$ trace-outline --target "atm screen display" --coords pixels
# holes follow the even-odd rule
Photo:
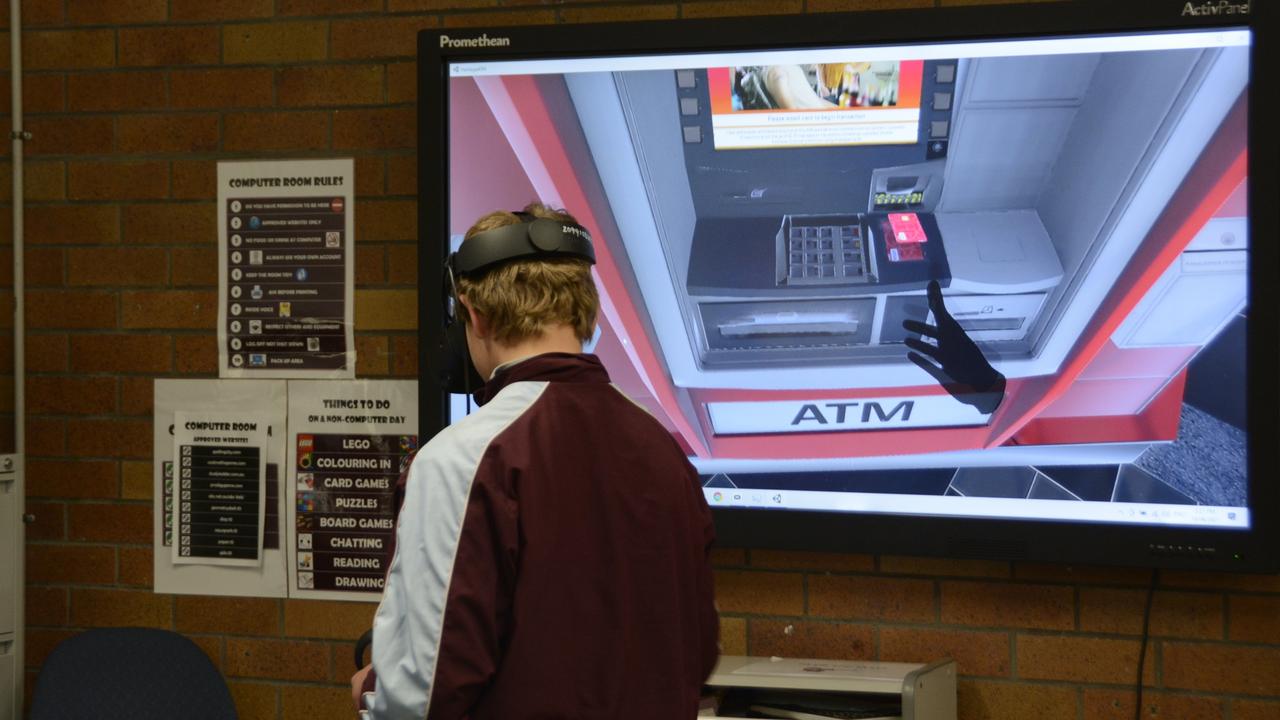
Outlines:
[[[1212,30],[710,53],[460,61],[448,64],[448,225],[454,248],[475,219],[494,209],[519,209],[534,201],[569,210],[591,231],[596,247],[595,277],[602,299],[598,331],[586,349],[600,357],[616,384],[657,418],[688,453],[714,507],[1249,529],[1245,359],[1251,236],[1246,199],[1251,32]],[[472,409],[464,396],[453,397],[454,422]]]

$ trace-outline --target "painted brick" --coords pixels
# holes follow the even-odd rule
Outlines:
[[[172,195],[174,199],[212,199],[216,197],[216,166],[214,162],[209,160],[175,160],[171,163],[172,171]]]
[[[29,667],[36,667],[40,666],[57,645],[68,638],[76,635],[75,631],[56,629],[32,629],[27,632],[24,639],[25,643],[25,653],[24,660]]]
[[[1220,720],[1224,717],[1225,705],[1223,700],[1217,698],[1199,697],[1144,691],[1141,717],[1147,720]],[[1131,691],[1085,688],[1082,692],[1083,717],[1087,720],[1130,720],[1135,714],[1136,694]]]
[[[27,287],[58,287],[64,284],[65,251],[57,248],[24,248],[24,276]],[[7,267],[12,268],[13,259],[11,250],[6,249],[0,252],[0,262],[7,262]]]
[[[391,12],[452,10],[464,8],[489,8],[496,7],[501,4],[500,0],[388,0],[388,10]]]
[[[216,242],[217,234],[215,208],[213,203],[177,203],[168,202],[128,205],[124,208],[122,222],[124,242],[132,244],[174,244],[185,245]]]
[[[65,163],[61,161],[42,161],[35,160],[24,164],[24,182],[27,201],[34,202],[64,200],[66,196],[66,179]]]
[[[217,293],[213,291],[176,291],[143,291],[122,293],[121,299],[122,317],[122,326],[126,328],[143,329],[188,328],[198,329],[214,327],[217,315]]]
[[[71,600],[71,621],[73,625],[85,627],[152,627],[166,629],[171,628],[172,598],[166,595],[157,595],[145,590],[92,589],[73,588]]]
[[[215,151],[218,146],[220,133],[218,116],[213,114],[184,114],[164,115],[148,114],[144,115],[125,115],[117,118],[116,129],[116,148],[119,152],[131,154],[146,154],[190,152],[194,153]]]
[[[945,623],[966,625],[1052,629],[1072,629],[1074,625],[1074,599],[1072,588],[1041,585],[944,581],[941,588],[941,620]]]
[[[116,72],[77,73],[69,75],[67,80],[68,108],[73,111],[109,111],[159,109],[165,106],[165,80],[163,71],[120,71]]]
[[[25,505],[25,512],[35,518],[29,523],[25,523],[26,541],[51,541],[64,540],[66,536],[66,504],[59,502],[40,502],[32,500],[29,493]]]
[[[871,659],[875,653],[874,633],[872,625],[841,623],[826,623],[753,619],[749,623],[749,654],[756,656],[772,656],[829,659]]]
[[[353,659],[355,646],[355,642],[330,642],[329,646],[330,656],[330,671],[329,680],[336,683],[349,682],[353,672]],[[367,663],[369,655],[366,651],[364,658]]]
[[[168,163],[154,161],[132,162],[105,162],[85,161],[68,163],[68,195],[71,199],[92,200],[161,199],[168,195]]]
[[[106,29],[88,30],[36,30],[23,32],[23,71],[53,69],[104,68],[115,64],[115,38],[114,31]]]
[[[74,25],[101,25],[147,23],[164,21],[167,16],[167,0],[67,0],[67,20]]]
[[[1235,641],[1280,644],[1280,596],[1257,596],[1233,595],[1228,598],[1229,616],[1229,639]]]
[[[619,22],[631,21],[672,19],[678,16],[679,8],[673,3],[649,5],[624,4],[567,8],[559,10],[560,20],[570,23]]]
[[[363,602],[332,602],[308,600],[286,600],[284,604],[284,632],[286,636],[298,638],[316,638],[350,640],[357,638],[372,626],[373,613],[378,609],[375,604]]]
[[[391,245],[387,249],[389,270],[388,281],[394,285],[416,285],[418,276],[418,259],[417,248],[415,244],[402,243]]]
[[[190,640],[205,653],[217,668],[221,671],[224,664],[223,659],[223,639],[216,636],[194,636],[189,635],[185,636]]]
[[[750,564],[754,567],[777,569],[806,570],[833,572],[849,571],[856,572],[869,572],[874,570],[875,558],[868,555],[753,549],[750,554]]]
[[[895,662],[931,662],[942,657],[950,657],[956,660],[959,674],[974,676],[1009,677],[1011,668],[1010,636],[1005,632],[988,632],[906,627],[881,627],[879,635],[879,660]]]
[[[152,542],[152,508],[150,504],[97,504],[73,504],[68,506],[68,538],[75,541],[140,544]]]
[[[360,330],[412,330],[417,328],[417,292],[409,290],[355,290],[355,318],[356,328]]]
[[[1280,695],[1280,658],[1280,647],[1236,646],[1212,643],[1165,642],[1162,649],[1163,681],[1166,687],[1260,696],[1275,696]]]
[[[1004,578],[1010,577],[1011,569],[1010,564],[1006,562],[979,560],[894,556],[889,555],[880,557],[880,571],[885,573],[914,575],[937,576]]]
[[[361,59],[395,57],[416,57],[417,34],[421,30],[437,27],[439,23],[435,15],[349,20],[336,20],[331,23],[330,51],[333,59]]]
[[[930,622],[935,620],[937,611],[933,580],[889,578],[866,576],[810,576],[809,581],[809,611],[812,615],[837,618],[872,619],[913,622]]]
[[[217,64],[220,60],[220,35],[217,27],[211,26],[168,26],[153,28],[121,28],[118,35],[119,51],[119,64],[123,66],[169,66]]]
[[[418,338],[414,336],[397,336],[392,338],[392,363],[391,372],[394,377],[416,377],[418,373]]]
[[[83,461],[59,459],[30,458],[27,462],[26,479],[27,497],[78,498],[116,498],[119,490],[117,463],[109,461]]]
[[[67,427],[69,452],[72,456],[122,458],[147,458],[152,456],[152,429],[150,420],[135,420],[113,419],[109,420],[68,420]]]
[[[522,25],[529,25],[552,24],[556,19],[555,10],[516,10],[514,11],[461,13],[443,15],[442,22],[443,27],[498,27]]]
[[[355,337],[356,361],[356,373],[358,377],[369,377],[384,376],[388,373],[389,363],[388,338],[384,336],[376,336],[360,335]]]
[[[55,206],[33,205],[25,209],[25,241],[30,244],[114,244],[120,241],[119,209],[112,205],[59,205]]]
[[[60,74],[27,74],[23,80],[23,104],[24,112],[33,113],[41,113],[60,112],[65,109],[66,99],[66,78]],[[0,110],[7,114],[11,104],[9,96],[10,88],[7,79],[1,86],[7,96],[0,103]]]
[[[416,122],[414,108],[384,108],[364,110],[339,110],[334,112],[333,145],[335,149],[391,149],[412,148],[416,143]]]
[[[81,329],[114,327],[116,323],[116,298],[112,293],[100,292],[28,290],[26,301],[26,312],[28,327],[33,329],[44,328],[70,328]]]
[[[1280,702],[1237,699],[1231,701],[1231,720],[1275,720],[1280,717]]]
[[[1136,678],[1140,643],[1135,639],[1117,639],[1056,635],[1034,635],[1021,633],[1016,638],[1017,676],[1027,679],[1063,680],[1094,683],[1131,684]],[[1148,645],[1148,656],[1143,669],[1147,684],[1155,684],[1155,645]]]
[[[24,0],[21,5],[23,27],[30,28],[45,26],[59,26],[65,24],[66,20],[65,3],[61,0]],[[8,16],[4,15],[0,20],[0,28],[8,28]]]
[[[141,547],[119,547],[118,552],[119,565],[118,570],[118,577],[120,585],[150,588],[154,585],[153,570],[153,549],[149,546]]]
[[[288,685],[282,688],[281,697],[282,719],[287,720],[348,720],[352,714],[350,691],[347,687]]]
[[[1206,639],[1219,639],[1223,637],[1224,623],[1223,598],[1220,594],[1160,591],[1154,595],[1149,629],[1152,636]],[[1083,588],[1079,591],[1079,607],[1080,629],[1087,632],[1140,634],[1142,630],[1142,615],[1145,608],[1146,592],[1142,590]]]
[[[1233,590],[1249,592],[1261,592],[1280,593],[1280,574],[1258,574],[1188,571],[1171,571],[1161,573],[1161,587],[1180,588],[1194,588],[1220,591],[1225,590]]]
[[[238,635],[278,636],[280,632],[280,605],[279,600],[268,598],[232,597],[218,597],[188,595],[175,597],[175,625],[179,632],[212,633]]]
[[[153,470],[151,462],[143,461],[121,461],[120,466],[120,497],[124,499],[137,500],[150,500],[153,496]]]
[[[800,615],[804,612],[803,578],[799,573],[764,573],[721,570],[715,572],[715,593],[717,605],[721,612],[778,615]]]
[[[961,679],[957,687],[958,718],[989,720],[1026,720],[1029,716],[1038,720],[1077,720],[1077,692],[1075,688],[1058,685],[980,681]]]
[[[27,422],[27,435],[26,449],[29,457],[50,457],[63,455],[66,451],[66,422],[60,418],[52,418],[37,416],[29,416]],[[28,496],[41,494],[31,490],[31,484],[30,471],[28,471]],[[29,467],[32,461],[28,461]]]
[[[216,374],[218,358],[215,338],[211,336],[192,337],[188,336],[175,338],[175,345],[176,371],[183,374]]]
[[[323,22],[277,22],[269,23],[228,25],[223,27],[223,61],[228,64],[262,63],[267,64],[316,60],[324,59],[327,52],[327,24]]]
[[[246,677],[283,680],[324,681],[328,676],[329,655],[326,644],[318,642],[271,640],[229,637],[227,641],[225,674],[230,677]],[[350,705],[343,709],[350,715]]]
[[[356,157],[354,162],[356,195],[360,198],[377,195],[383,195],[385,191],[385,163],[384,158],[377,156]]]
[[[45,545],[27,543],[25,561],[26,582],[31,583],[56,583],[103,584],[115,582],[115,549],[107,546],[73,545]]]
[[[168,260],[166,250],[159,248],[94,247],[90,248],[73,248],[68,251],[67,277],[69,286],[151,286],[164,284],[167,280],[168,270]]]
[[[268,68],[222,68],[220,69],[175,70],[170,73],[170,105],[175,108],[196,109],[228,109],[266,107],[273,104],[273,93],[274,73]]]
[[[402,62],[387,64],[387,84],[388,88],[387,99],[390,104],[399,104],[416,102],[417,96],[417,67],[415,62]]]
[[[719,637],[720,655],[748,655],[747,628],[747,620],[742,618],[723,617],[719,618]]]
[[[273,719],[278,716],[278,705],[279,687],[270,684],[259,682],[234,681],[227,683],[240,718],[254,718]]]
[[[412,195],[417,193],[417,175],[416,156],[412,155],[391,156],[387,160],[387,189],[389,195]]]
[[[354,279],[357,286],[365,286],[373,284],[382,284],[386,282],[387,275],[386,260],[386,249],[384,245],[372,245],[358,244],[355,253],[356,265],[354,273]]]
[[[372,200],[361,203],[356,214],[356,242],[415,241],[417,237],[417,201],[405,200]]]
[[[696,18],[774,14],[797,14],[803,10],[803,0],[713,0],[709,2],[682,2],[682,18]]]
[[[276,11],[279,16],[308,16],[353,14],[382,11],[383,0],[278,0]]]
[[[383,65],[337,65],[333,66],[307,66],[281,69],[276,75],[277,103],[282,106],[325,106],[368,105],[382,102],[384,94],[385,72]]]
[[[28,402],[27,409],[30,413],[64,415],[90,415],[107,414],[116,410],[116,379],[108,377],[30,376],[26,379]]]
[[[212,248],[173,248],[171,255],[172,284],[176,287],[200,286],[211,287],[216,286],[218,278],[217,251]]]
[[[234,113],[224,115],[224,149],[230,151],[294,150],[323,149],[329,147],[330,115],[326,112],[307,111],[295,112]]]
[[[170,18],[175,21],[206,21],[252,19],[272,16],[274,0],[170,0]]]
[[[106,154],[112,152],[113,126],[112,118],[105,116],[64,116],[52,117],[34,116],[25,121],[26,128],[34,137],[24,145],[31,156],[50,155],[83,155]]]
[[[25,621],[28,626],[61,626],[67,623],[69,602],[67,589],[60,587],[47,587],[27,586],[25,590]]]

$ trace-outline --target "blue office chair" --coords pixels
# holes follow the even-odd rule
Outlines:
[[[174,632],[144,628],[89,629],[60,643],[45,661],[36,682],[31,705],[30,720],[68,720],[90,718],[105,720],[237,720],[237,714],[225,681],[211,660],[190,640]]]

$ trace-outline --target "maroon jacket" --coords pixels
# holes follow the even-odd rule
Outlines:
[[[373,660],[377,679],[367,682],[363,705],[370,720],[426,717],[430,720],[694,718],[701,686],[716,661],[718,632],[708,555],[713,539],[711,516],[692,466],[670,434],[652,417],[613,386],[598,359],[591,355],[543,354],[504,368],[482,389],[482,408],[439,434],[419,452],[410,469],[387,584],[374,624]]]

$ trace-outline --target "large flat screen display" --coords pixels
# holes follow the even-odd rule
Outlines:
[[[602,359],[614,382],[664,424],[702,475],[706,500],[718,508],[824,513],[1248,531],[1251,527],[1249,454],[1247,360],[1251,258],[1248,103],[1253,35],[1247,26],[916,42],[552,57],[455,58],[444,62],[447,230],[453,248],[476,217],[496,208],[517,209],[533,201],[568,209],[592,232],[599,261],[594,272],[602,301],[598,332],[587,348]],[[454,396],[448,413],[454,421],[469,410],[465,396]]]

